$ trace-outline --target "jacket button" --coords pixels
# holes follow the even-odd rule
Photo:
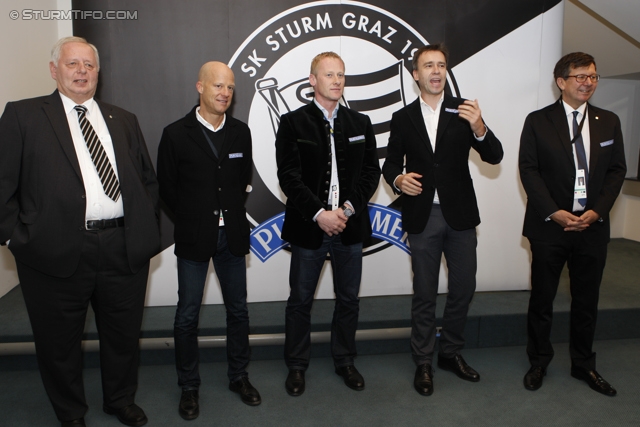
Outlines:
[[[219,214],[219,209],[218,211],[217,209],[213,211],[214,215],[218,216]]]
[[[222,191],[222,189],[220,188],[218,188],[218,191]]]
[[[324,193],[326,196],[328,194],[328,190],[325,190]]]
[[[439,167],[439,164],[438,163],[434,163],[434,167],[437,167],[435,168]]]

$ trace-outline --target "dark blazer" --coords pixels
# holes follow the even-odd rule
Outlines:
[[[526,207],[523,235],[529,238],[551,241],[562,238],[565,233],[562,227],[553,221],[544,221],[552,214],[561,209],[571,212],[573,208],[575,175],[576,169],[565,110],[560,100],[542,109],[531,113],[526,119],[521,137],[519,157],[519,165],[520,177],[528,198]],[[603,220],[591,224],[583,233],[593,243],[607,243],[610,235],[609,213],[618,195],[624,180],[626,171],[622,132],[619,118],[613,113],[588,104],[590,142],[589,177],[587,187],[587,202],[585,210],[594,210]]]
[[[458,231],[477,227],[480,221],[476,197],[469,169],[469,153],[471,148],[475,149],[480,155],[483,161],[496,165],[502,160],[503,152],[502,145],[489,128],[483,141],[477,141],[467,121],[459,118],[458,114],[447,110],[456,110],[465,99],[455,98],[445,94],[439,117],[435,148],[435,153],[432,148],[421,111],[420,98],[393,114],[391,122],[387,156],[382,170],[384,177],[395,193],[400,193],[392,183],[404,171],[406,158],[406,172],[414,172],[421,175],[422,193],[416,196],[402,196],[402,219],[404,231],[414,234],[420,233],[425,229],[430,213],[436,188],[438,193],[441,208],[447,224]]]
[[[32,268],[56,277],[68,277],[75,271],[81,255],[86,203],[83,180],[60,95],[56,90],[52,95],[8,103],[0,121],[0,241],[10,240],[10,248],[16,259]],[[129,267],[135,273],[160,251],[159,231],[157,218],[158,184],[136,116],[117,107],[96,100],[102,113],[112,138],[124,207],[126,245]]]
[[[319,210],[327,208],[330,178],[330,138],[329,127],[320,109],[313,102],[282,116],[276,138],[276,157],[280,187],[287,197],[285,218],[281,238],[295,245],[310,249],[317,249],[321,245],[324,233],[313,219]],[[360,243],[372,233],[367,204],[378,186],[380,173],[375,134],[369,117],[341,105],[334,121],[334,137],[340,189],[340,205],[349,199],[355,210],[355,215],[348,220],[346,228],[341,234],[341,242],[346,245]]]
[[[252,143],[250,131],[246,124],[228,115],[224,126],[225,138],[220,152],[216,156],[210,146],[197,119],[195,106],[186,116],[165,128],[159,146],[157,166],[161,197],[175,216],[175,254],[179,257],[196,261],[205,261],[216,254],[219,225],[219,212],[223,212],[229,248],[234,255],[243,256],[249,252],[249,239],[250,227],[245,210],[246,191],[251,179],[252,163]]]

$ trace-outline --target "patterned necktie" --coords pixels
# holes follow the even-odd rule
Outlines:
[[[93,127],[86,117],[87,108],[82,105],[77,105],[73,108],[78,112],[78,118],[85,142],[97,171],[105,193],[109,197],[116,202],[120,196],[120,185],[112,166],[100,141]]]
[[[576,150],[576,154],[578,163],[578,169],[583,169],[585,174],[585,186],[588,181],[588,165],[582,135],[578,134],[579,130],[577,119],[578,111],[573,111],[573,129],[574,141]],[[586,204],[586,198],[582,198],[577,200],[583,208]]]

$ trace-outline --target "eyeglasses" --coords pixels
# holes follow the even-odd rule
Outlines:
[[[598,82],[600,80],[600,76],[599,74],[589,75],[579,74],[581,75],[570,75],[565,78],[565,80],[569,78],[570,77],[574,77],[578,83],[583,83],[589,78],[592,83]]]

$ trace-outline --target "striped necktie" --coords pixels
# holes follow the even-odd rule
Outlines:
[[[100,141],[93,127],[86,117],[87,108],[82,105],[77,105],[73,108],[77,111],[80,126],[85,142],[97,171],[105,193],[109,197],[116,202],[120,196],[120,185],[112,166]]]

